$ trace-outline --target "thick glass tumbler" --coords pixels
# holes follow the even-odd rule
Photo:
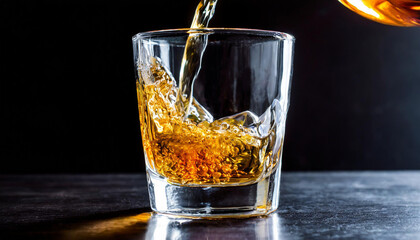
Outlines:
[[[288,110],[294,41],[293,36],[285,33],[269,31],[242,29],[209,29],[185,29],[156,31],[136,34],[133,38],[134,59],[136,72],[139,110],[142,138],[146,164],[151,208],[157,212],[184,216],[203,217],[244,217],[268,214],[278,209],[282,152],[284,139],[286,114]]]

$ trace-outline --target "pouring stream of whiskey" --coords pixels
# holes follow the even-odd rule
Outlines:
[[[184,118],[188,117],[191,111],[191,106],[193,99],[192,95],[194,82],[198,75],[201,67],[202,57],[207,45],[208,37],[206,34],[200,33],[195,33],[192,31],[190,33],[185,46],[181,67],[179,79],[179,89],[177,103],[177,107],[179,111],[184,113]],[[217,0],[201,0],[197,7],[191,27],[192,28],[202,28],[207,27],[209,22],[213,15],[216,7]]]

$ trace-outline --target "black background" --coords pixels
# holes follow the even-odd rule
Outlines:
[[[175,1],[171,0],[153,1],[132,0],[118,1],[97,0],[53,1],[6,0],[0,3],[0,173],[121,172],[135,172],[144,171],[143,155],[140,137],[131,42],[131,36],[138,32],[160,29],[189,27],[197,1]],[[293,34],[296,38],[291,104],[287,122],[283,161],[283,170],[321,170],[420,169],[420,28],[401,28],[382,25],[365,19],[351,12],[336,1],[220,0],[210,27],[240,27],[283,31]]]

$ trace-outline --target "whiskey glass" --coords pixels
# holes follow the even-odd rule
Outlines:
[[[276,210],[279,204],[281,162],[291,83],[294,37],[287,33],[247,29],[206,28],[202,29],[186,29],[164,30],[140,33],[132,37],[141,131],[146,167],[151,208],[156,212],[181,216],[206,218],[245,217],[265,215]],[[189,80],[180,81],[184,65],[194,61],[198,67],[190,73]],[[192,51],[189,56],[183,60],[186,42],[192,38],[196,41],[195,45],[200,51]]]

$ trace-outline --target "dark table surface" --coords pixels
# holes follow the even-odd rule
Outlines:
[[[198,220],[171,218],[151,213],[149,206],[145,175],[139,174],[127,175],[0,175],[0,239],[187,239],[420,239],[420,171],[396,171],[391,172],[334,172],[284,173],[282,177],[280,210],[266,217],[244,219]]]

